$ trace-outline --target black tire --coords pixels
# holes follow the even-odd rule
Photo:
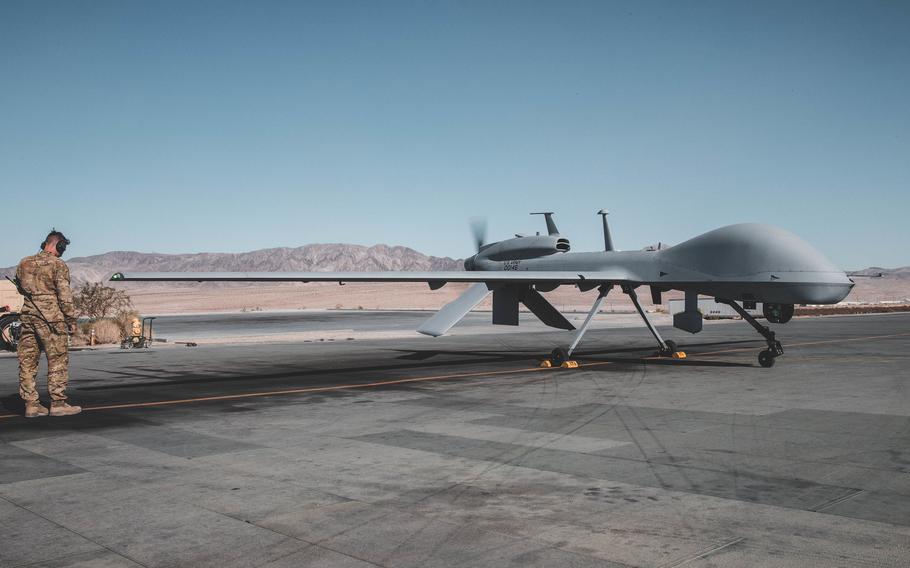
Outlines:
[[[759,353],[758,358],[759,363],[762,367],[767,368],[773,367],[775,362],[775,358],[773,354],[770,350],[764,350]]]
[[[559,366],[563,363],[568,360],[569,355],[566,349],[561,347],[553,349],[551,353],[551,361],[554,366]]]
[[[18,314],[7,314],[0,317],[0,349],[12,352],[17,351],[18,339],[18,334],[19,318]]]

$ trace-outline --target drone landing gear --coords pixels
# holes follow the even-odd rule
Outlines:
[[[612,285],[605,284],[600,286],[598,296],[581,327],[577,330],[569,348],[557,347],[550,354],[550,358],[543,361],[541,365],[545,367],[553,367],[574,368],[578,366],[576,362],[570,359],[572,354],[587,330],[594,316],[599,310],[604,299],[612,288]],[[646,325],[658,343],[658,356],[671,358],[682,359],[686,358],[686,354],[678,349],[677,344],[671,340],[663,340],[656,328],[650,321],[640,304],[634,288],[630,286],[623,286],[623,292],[629,296]]]
[[[562,364],[568,361],[570,356],[566,348],[560,347],[556,347],[550,354],[550,360],[551,366],[562,366]]]
[[[686,358],[686,354],[678,349],[676,342],[669,340],[664,341],[657,329],[650,321],[646,313],[640,303],[634,288],[624,284],[623,290],[630,298],[639,314],[645,323],[647,327],[658,343],[658,351],[656,355],[662,357],[682,359]]]
[[[598,311],[604,299],[612,288],[612,285],[603,284],[598,289],[598,296],[581,327],[575,333],[572,343],[568,348],[558,347],[554,349],[550,354],[550,358],[542,362],[542,366],[547,367],[551,367],[556,366],[566,368],[577,368],[578,365],[576,361],[571,360],[571,356],[583,336],[587,330],[594,316]]]
[[[769,368],[773,366],[777,357],[783,355],[784,351],[780,341],[776,340],[774,331],[767,327],[762,325],[740,305],[734,301],[721,299],[717,299],[718,302],[723,303],[729,306],[733,309],[759,333],[763,336],[767,343],[768,348],[759,352],[758,359],[760,365],[765,368]]]

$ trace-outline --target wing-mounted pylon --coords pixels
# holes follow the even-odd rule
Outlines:
[[[498,325],[519,325],[519,304],[523,304],[544,323],[551,327],[567,330],[575,330],[574,326],[531,285],[512,284],[501,286],[493,291],[493,314],[492,323]]]
[[[527,287],[521,301],[527,308],[545,324],[550,327],[567,330],[574,330],[575,328],[568,320],[533,287]]]

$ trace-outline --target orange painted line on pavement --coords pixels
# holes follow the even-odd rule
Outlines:
[[[784,347],[796,347],[835,343],[882,339],[910,336],[910,332],[903,333],[873,336],[865,336],[849,338],[797,343],[786,343]],[[752,351],[756,347],[735,348],[701,353],[697,352],[689,352],[693,357],[717,355],[735,352],[748,351]],[[612,362],[602,361],[600,362],[580,363],[578,367],[589,367],[610,364]],[[670,360],[666,358],[658,356],[650,356],[636,359],[637,360]],[[755,339],[756,343],[762,339]]]
[[[526,368],[497,371],[484,371],[410,378],[332,386],[245,393],[147,402],[118,404],[88,407],[83,408],[84,412],[93,411],[163,406],[201,402],[250,398],[294,394],[303,394],[378,387],[399,384],[465,378],[514,374],[526,372],[559,370],[559,367],[548,368],[538,367]],[[0,414],[0,419],[22,416],[17,414]],[[163,387],[168,384],[162,383]]]
[[[559,367],[548,368],[540,367],[519,369],[429,376],[355,384],[247,393],[170,400],[85,407],[82,411],[92,411],[137,408],[184,404],[199,402],[240,399],[295,394],[302,394],[379,387],[390,385],[464,378],[513,374],[527,372],[560,370]],[[910,336],[910,332],[905,333],[826,340],[788,344],[789,347],[793,347],[883,339]],[[755,347],[738,348],[702,353],[692,353],[697,356],[712,355],[751,350]],[[578,367],[589,367],[607,365],[612,362],[601,361],[581,364]],[[17,414],[0,414],[0,420],[22,416]]]

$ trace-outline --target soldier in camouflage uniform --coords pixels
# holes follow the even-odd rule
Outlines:
[[[68,334],[75,331],[76,319],[71,289],[69,268],[60,258],[70,241],[61,233],[53,229],[42,244],[40,252],[21,260],[15,273],[25,298],[21,314],[21,334],[18,347],[20,394],[26,405],[25,416],[29,418],[41,416],[64,416],[80,413],[81,407],[68,405],[65,391],[68,380]],[[36,378],[41,350],[45,352],[48,362],[48,388],[51,399],[51,410],[41,405],[36,387]]]

